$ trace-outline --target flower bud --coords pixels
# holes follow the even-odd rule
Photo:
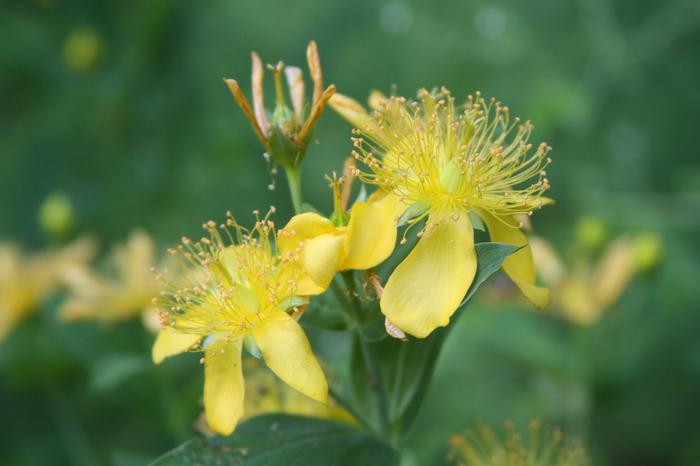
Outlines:
[[[38,213],[38,219],[41,229],[50,237],[56,239],[61,239],[66,237],[73,229],[75,222],[75,215],[72,204],[69,198],[63,193],[57,192],[49,195],[45,200],[41,206]]]
[[[663,245],[658,235],[650,232],[645,232],[638,235],[633,241],[633,255],[635,264],[638,270],[643,272],[648,271],[655,267],[661,260],[663,256]]]
[[[252,109],[236,80],[230,79],[225,80],[235,99],[251,123],[258,138],[274,163],[281,165],[286,168],[297,168],[305,156],[312,133],[312,129],[336,89],[333,84],[323,89],[321,68],[316,44],[312,40],[307,49],[307,57],[311,76],[314,83],[312,98],[310,102],[305,99],[305,88],[301,70],[295,67],[285,67],[284,63],[279,62],[275,65],[268,65],[268,70],[274,74],[276,99],[275,105],[271,110],[265,107],[263,90],[264,70],[259,56],[253,51],[252,56],[252,84],[253,104]],[[286,78],[291,107],[288,104],[283,81],[283,72]]]
[[[94,69],[97,65],[102,54],[103,45],[100,37],[95,31],[88,29],[77,29],[70,33],[63,44],[62,55],[63,60],[67,66],[77,73],[85,73]]]
[[[589,250],[596,250],[600,248],[606,240],[608,235],[607,228],[603,220],[595,216],[586,216],[579,219],[575,228],[575,237],[578,244]]]

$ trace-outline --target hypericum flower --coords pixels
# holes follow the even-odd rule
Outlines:
[[[355,202],[348,213],[346,207],[349,190],[345,189],[341,195],[341,185],[346,188],[352,178],[351,173],[347,173],[339,180],[332,180],[335,208],[334,214],[329,219],[318,214],[309,212],[295,215],[278,234],[278,245],[283,250],[298,250],[302,263],[309,277],[321,291],[327,288],[336,272],[347,270],[366,270],[379,264],[389,257],[394,249],[397,235],[396,224],[394,219],[398,201],[396,197],[386,196],[380,200],[373,199]],[[349,171],[355,171],[353,164]]]
[[[647,270],[660,260],[662,247],[659,239],[651,233],[642,233],[633,238],[627,235],[617,237],[607,245],[596,263],[590,255],[578,255],[570,267],[566,266],[551,244],[545,240],[537,237],[531,237],[530,243],[534,253],[536,267],[544,282],[552,289],[554,309],[572,322],[582,325],[591,325],[598,321],[604,312],[617,302],[636,273]]]
[[[455,434],[449,440],[451,448],[447,460],[460,466],[588,466],[590,463],[584,449],[577,441],[566,441],[560,430],[556,429],[547,429],[543,430],[539,422],[531,422],[529,440],[525,441],[515,430],[511,422],[506,424],[506,437],[499,436],[489,427],[478,423],[476,428],[467,431],[463,434]]]
[[[269,111],[265,108],[263,98],[263,85],[264,71],[261,60],[255,52],[252,53],[252,81],[253,109],[249,104],[237,81],[233,79],[224,79],[230,91],[252,125],[256,135],[265,149],[264,157],[268,163],[279,164],[285,169],[293,205],[297,213],[302,211],[301,188],[301,172],[300,165],[306,153],[311,137],[313,128],[335,90],[335,86],[331,84],[324,91],[321,67],[316,43],[312,40],[307,47],[307,59],[310,72],[314,84],[311,102],[307,102],[305,96],[305,87],[301,70],[296,67],[285,67],[282,62],[268,68],[274,73],[276,96],[276,104],[273,110]],[[287,105],[282,80],[282,71],[285,72],[292,104],[292,109]],[[274,178],[269,187],[274,190]],[[273,175],[276,169],[274,165],[270,170]]]
[[[305,297],[322,291],[307,277],[301,266],[298,251],[275,251],[276,229],[268,217],[258,220],[251,231],[241,228],[229,213],[225,225],[217,225],[212,221],[204,225],[210,236],[196,242],[184,237],[181,245],[169,253],[181,259],[188,272],[184,283],[173,283],[164,278],[165,288],[158,300],[164,327],[153,346],[153,359],[157,364],[169,356],[191,349],[198,349],[204,352],[203,362],[205,366],[204,403],[207,420],[212,430],[223,435],[230,434],[243,414],[244,393],[241,360],[241,349],[244,342],[259,351],[268,367],[290,386],[317,401],[327,403],[327,383],[321,367],[313,355],[307,338],[294,317],[300,314],[300,308],[308,301]]]
[[[468,98],[464,106],[457,107],[451,94],[444,88],[438,93],[421,90],[418,101],[408,101],[401,97],[392,97],[379,104],[381,109],[358,119],[360,105],[354,102],[353,119],[362,124],[355,132],[353,155],[368,168],[358,175],[363,182],[379,187],[377,198],[396,197],[398,207],[396,216],[410,228],[425,219],[425,225],[418,233],[420,240],[407,257],[390,276],[381,299],[381,309],[388,319],[401,329],[417,337],[425,337],[437,327],[447,325],[472,282],[477,264],[473,236],[473,224],[480,228],[485,225],[492,241],[509,243],[523,248],[504,260],[503,269],[536,307],[545,307],[549,300],[549,291],[535,286],[535,274],[531,253],[518,216],[531,213],[550,201],[542,195],[550,187],[544,169],[550,161],[546,154],[552,149],[542,142],[532,153],[528,139],[532,130],[530,122],[511,121],[508,109],[494,99],[487,101],[478,93]],[[346,102],[341,110],[352,107]]]
[[[83,269],[94,255],[96,250],[96,244],[91,238],[83,237],[58,250],[51,250],[33,255],[29,257],[24,257],[15,245],[0,243],[0,341],[23,319],[38,308],[44,299],[66,281],[67,276]]]
[[[114,271],[114,277],[103,276],[96,272],[87,268],[78,269],[67,277],[67,284],[71,295],[58,309],[59,316],[66,321],[82,320],[115,321],[127,319],[141,313],[145,325],[150,329],[158,328],[155,309],[151,304],[152,297],[158,293],[159,285],[150,270],[156,265],[154,240],[146,233],[136,229],[130,234],[126,244],[115,246],[111,253],[108,266]],[[157,326],[153,326],[154,320]]]

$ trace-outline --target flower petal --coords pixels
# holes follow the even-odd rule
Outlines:
[[[368,100],[368,104],[371,110],[381,111],[383,108],[390,100],[385,94],[378,90],[374,89],[370,93]]]
[[[207,422],[213,431],[222,435],[231,435],[243,413],[244,385],[241,356],[242,337],[229,342],[224,340],[215,342],[205,350],[205,366],[204,403]]]
[[[438,225],[427,231],[404,261],[394,270],[387,283],[380,302],[382,311],[391,322],[404,331],[416,337],[423,338],[427,336],[437,327],[446,326],[473,281],[477,265],[477,260],[474,247],[472,226],[466,213],[459,213],[457,221],[447,216],[440,221],[432,215],[428,222],[438,222]]]
[[[179,354],[188,350],[200,341],[201,335],[186,334],[177,332],[171,328],[165,328],[159,332],[152,348],[152,358],[155,364],[161,363],[165,358]]]
[[[293,252],[299,247],[299,243],[326,233],[333,233],[337,227],[328,219],[316,213],[307,212],[293,216],[285,227],[278,232],[276,245],[281,253]]]
[[[345,235],[341,234],[324,234],[306,241],[303,248],[302,261],[304,269],[313,282],[324,290],[328,287],[335,274],[339,269],[345,255]]]
[[[336,92],[329,101],[331,108],[356,128],[363,128],[372,122],[372,118],[365,108],[355,100],[345,95]]]
[[[305,213],[294,216],[290,221],[278,234],[277,244],[281,253],[299,253],[303,270],[301,277],[296,277],[297,287],[294,294],[303,295],[313,295],[322,293],[328,286],[333,277],[338,270],[345,255],[345,228],[336,228],[331,221],[315,213]]]
[[[299,324],[287,314],[278,310],[267,317],[256,326],[252,332],[255,341],[261,352],[266,363],[271,370],[285,382],[295,389],[313,399],[323,403],[327,403],[328,395],[328,388],[325,376],[318,362],[314,356],[307,338]]]
[[[554,287],[566,277],[567,271],[559,255],[549,242],[541,238],[532,235],[529,239],[529,244],[532,251],[536,271],[538,272],[543,282],[549,286]]]
[[[399,199],[395,195],[389,194],[377,201],[356,202],[352,208],[346,236],[346,245],[347,255],[341,267],[342,270],[353,269],[364,270],[375,266],[384,261],[392,252],[395,246],[397,233],[397,219],[396,212]]]
[[[634,253],[631,238],[624,236],[618,238],[607,247],[594,271],[593,276],[592,290],[593,298],[599,303],[600,307],[605,308],[617,301],[627,287],[635,272]]]
[[[516,225],[518,224],[512,216],[504,216],[501,221],[485,210],[479,210],[478,214],[486,224],[491,241],[507,243],[516,246],[524,246],[523,248],[506,258],[502,266],[505,272],[518,287],[524,295],[537,309],[544,309],[550,302],[550,289],[535,286],[536,276],[532,252],[526,237]],[[508,223],[515,226],[506,225],[504,221]]]

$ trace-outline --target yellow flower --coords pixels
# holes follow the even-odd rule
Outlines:
[[[58,309],[59,316],[66,321],[84,320],[115,321],[127,319],[141,313],[149,329],[154,329],[153,323],[155,311],[151,304],[152,297],[158,293],[159,286],[151,270],[155,264],[155,247],[153,239],[145,232],[138,230],[132,232],[125,245],[118,245],[112,250],[109,265],[115,275],[112,279],[86,268],[76,270],[68,276],[69,297]],[[156,328],[160,327],[156,318]]]
[[[88,238],[81,238],[59,250],[51,250],[33,255],[29,257],[24,257],[18,248],[12,244],[0,243],[0,342],[25,317],[36,310],[43,300],[60,286],[66,282],[68,276],[84,268],[86,263],[93,257],[96,249],[95,241]]]
[[[352,424],[356,424],[357,420],[346,410],[331,400],[325,405],[311,400],[278,380],[268,371],[264,370],[264,366],[258,359],[249,358],[244,361],[244,368],[246,372],[245,418],[271,413],[282,413],[338,420]]]
[[[449,91],[443,88],[439,93],[419,92],[420,101],[408,101],[400,96],[387,99],[376,98],[381,109],[362,117],[360,104],[336,100],[332,105],[344,115],[352,108],[352,120],[361,125],[355,131],[353,155],[368,168],[358,176],[363,182],[377,186],[381,196],[395,198],[401,223],[407,224],[409,229],[423,220],[425,225],[418,234],[420,241],[389,278],[380,301],[382,312],[399,328],[417,337],[426,337],[437,327],[446,325],[467,291],[476,272],[477,260],[474,247],[473,224],[488,229],[491,240],[521,246],[520,250],[506,259],[502,268],[536,307],[545,307],[550,299],[548,290],[535,286],[535,274],[531,252],[517,216],[530,213],[551,201],[542,195],[550,187],[544,169],[550,161],[546,154],[552,149],[543,143],[532,153],[528,139],[533,128],[529,122],[511,121],[508,109],[493,99],[487,102],[479,93],[468,98],[465,106],[457,107]]]
[[[159,302],[164,326],[153,347],[153,359],[157,364],[169,356],[194,348],[204,351],[205,379],[204,400],[207,422],[213,431],[225,435],[232,433],[239,419],[243,416],[244,398],[241,352],[243,343],[254,345],[272,371],[291,387],[319,402],[326,403],[328,388],[322,369],[312,353],[310,345],[302,329],[292,314],[299,315],[299,307],[307,303],[306,296],[322,292],[306,275],[300,264],[299,254],[295,251],[275,251],[274,241],[277,235],[273,223],[266,218],[257,221],[253,229],[248,231],[239,226],[229,213],[226,225],[205,224],[210,236],[197,242],[184,238],[177,250],[171,250],[171,254],[180,259],[189,272],[186,283],[171,283],[166,280]]]
[[[336,272],[352,269],[366,270],[379,264],[392,254],[396,241],[396,231],[395,212],[397,208],[397,199],[392,196],[385,196],[380,199],[373,199],[355,203],[351,209],[348,225],[338,226],[330,220],[316,213],[304,213],[294,216],[278,234],[278,246],[283,251],[297,251],[310,280],[312,289],[321,292],[327,288]]]
[[[499,435],[489,427],[479,423],[474,429],[468,430],[463,434],[456,434],[450,437],[449,441],[451,448],[447,455],[448,462],[462,466],[588,466],[590,462],[583,447],[576,441],[570,441],[565,438],[560,430],[547,428],[543,430],[539,422],[531,422],[527,442],[515,430],[513,424],[509,422],[506,426],[506,436]]]
[[[660,251],[662,247],[658,238],[651,233],[643,233],[634,238],[624,235],[617,237],[606,246],[597,262],[593,262],[590,256],[578,256],[574,262],[567,267],[549,242],[537,237],[531,237],[530,243],[534,253],[536,267],[546,284],[551,287],[553,294],[553,308],[578,325],[590,325],[600,320],[603,313],[618,301],[637,272],[648,270],[649,262],[645,260],[645,250],[648,244],[653,248],[655,264],[660,258]]]

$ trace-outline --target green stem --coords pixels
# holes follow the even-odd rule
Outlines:
[[[405,366],[406,354],[406,350],[407,346],[406,342],[402,342],[396,364],[396,369],[391,397],[392,403],[390,407],[390,412],[393,422],[399,408],[401,395],[403,374]]]
[[[377,406],[377,414],[380,432],[387,435],[389,425],[388,420],[386,396],[382,377],[375,359],[363,331],[359,326],[355,328],[358,338],[361,350],[370,376],[374,382],[374,390]]]
[[[360,321],[363,315],[363,310],[355,284],[354,275],[352,271],[341,272],[341,274],[350,293],[349,299],[351,306],[351,310],[354,314],[354,323],[353,330],[355,331],[368,372],[374,383],[373,391],[375,395],[379,428],[380,432],[385,435],[389,435],[389,428],[387,402],[385,388],[382,376],[376,360],[371,349],[365,332]]]
[[[295,167],[291,166],[289,167],[285,167],[286,176],[288,181],[291,198],[294,209],[297,214],[301,213],[302,201],[301,169],[300,165]]]

